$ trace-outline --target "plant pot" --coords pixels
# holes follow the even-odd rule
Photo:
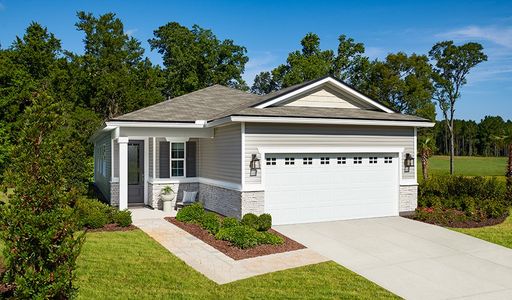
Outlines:
[[[171,201],[163,201],[163,211],[168,213],[172,211],[173,208],[172,205],[173,202]]]
[[[163,202],[170,201],[172,201],[174,198],[175,194],[174,193],[170,193],[168,194],[161,194],[160,197]]]

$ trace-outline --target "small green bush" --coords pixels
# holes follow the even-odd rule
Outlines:
[[[233,245],[239,248],[244,249],[253,247],[259,244],[259,239],[258,232],[253,228],[248,226],[240,225],[242,226],[237,226],[226,228],[221,228],[216,235],[217,239],[228,241]]]
[[[112,221],[111,216],[111,207],[96,200],[84,198],[80,198],[76,203],[76,209],[77,209],[80,221],[79,222],[81,227],[84,227],[93,229],[100,228],[104,226]]]
[[[240,225],[240,221],[239,223],[238,219],[231,217],[225,217],[222,221],[222,228],[228,228],[238,226]]]
[[[272,219],[270,214],[261,214],[258,218],[257,225],[258,223],[257,230],[260,231],[266,231],[270,229],[272,225]]]
[[[489,199],[484,202],[482,208],[483,213],[484,213],[487,218],[496,218],[504,216],[508,211],[507,206],[503,203],[495,200]]]
[[[284,239],[281,237],[272,233],[265,231],[261,232],[258,232],[258,243],[261,244],[280,245],[284,243]]]
[[[248,226],[257,230],[258,228],[258,216],[252,213],[247,213],[242,217],[241,224],[244,225]]]
[[[127,210],[122,210],[124,211],[116,211],[113,217],[113,223],[115,223],[119,226],[123,227],[127,227],[131,225],[132,223],[132,221],[131,212]]]
[[[202,219],[205,212],[203,206],[199,203],[194,203],[193,205],[187,206],[184,207],[179,210],[176,216],[176,220],[183,222],[186,222],[200,224]]]
[[[212,212],[207,212],[203,214],[200,224],[201,227],[209,232],[214,235],[219,231],[221,225],[221,221],[219,216],[216,214]]]

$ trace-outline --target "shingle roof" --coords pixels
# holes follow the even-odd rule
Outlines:
[[[258,116],[281,117],[293,117],[316,118],[350,119],[382,120],[393,121],[429,121],[420,117],[396,113],[391,113],[369,110],[350,108],[337,108],[315,107],[283,106],[279,107],[267,107],[263,109],[249,107],[232,114],[238,116]]]
[[[193,122],[197,120],[210,120],[228,110],[241,106],[246,107],[258,100],[260,100],[261,96],[256,95],[219,85],[214,85],[209,87],[165,101],[156,104],[115,118],[112,120],[131,121],[149,121],[172,122]]]
[[[430,121],[422,118],[398,113],[389,113],[369,110],[357,109],[302,107],[284,106],[260,108],[254,108],[254,106],[292,91],[324,78],[317,79],[296,85],[262,96],[219,85],[215,85],[156,104],[112,119],[116,121],[137,121],[160,122],[194,122],[198,120],[205,120],[210,121],[230,116],[253,116],[286,117],[325,118],[356,119],[381,120],[408,121]]]

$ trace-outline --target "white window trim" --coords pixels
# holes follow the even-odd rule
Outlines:
[[[178,140],[169,140],[171,141],[167,141],[171,144],[169,145],[170,149],[170,154],[169,152],[170,158],[169,156],[170,162],[169,166],[170,170],[170,178],[185,178],[187,173],[186,172],[186,158],[187,152],[186,145],[186,141]],[[173,158],[172,155],[172,144],[174,143],[182,143],[183,145],[184,157],[182,158]],[[172,162],[174,161],[183,161],[183,176],[173,176],[172,173]]]

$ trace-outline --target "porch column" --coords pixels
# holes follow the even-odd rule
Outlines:
[[[123,210],[128,208],[128,137],[119,137],[117,140],[119,144],[119,210]]]

